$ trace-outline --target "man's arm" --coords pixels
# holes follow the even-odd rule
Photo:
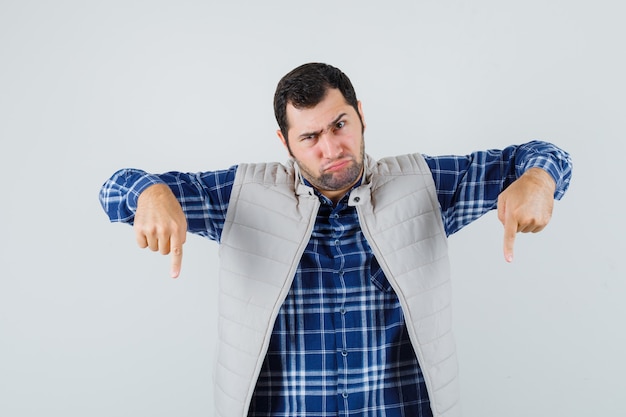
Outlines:
[[[156,175],[133,169],[120,170],[104,183],[100,191],[100,203],[112,222],[122,222],[134,225],[138,246],[167,254],[172,253],[172,277],[179,276],[182,257],[182,246],[185,241],[187,231],[218,241],[220,240],[229,200],[236,171],[236,165],[227,170],[200,173],[196,174],[173,172]]]
[[[525,144],[510,146],[500,150],[482,151],[463,156],[451,156],[425,157],[433,175],[442,212],[442,216],[447,234],[451,235],[498,205],[508,209],[502,212],[502,220],[513,220],[517,218],[516,231],[536,229],[540,227],[532,223],[540,224],[545,222],[545,213],[540,216],[542,220],[538,219],[536,214],[527,213],[528,218],[520,217],[521,213],[526,213],[532,206],[535,213],[541,211],[551,213],[553,200],[562,198],[569,186],[571,176],[572,164],[568,153],[550,143],[539,141],[533,141]],[[512,256],[512,243],[510,239],[513,222],[507,221],[507,242],[505,253]],[[541,194],[548,201],[540,204],[545,208],[538,210],[537,194]],[[502,192],[520,180],[515,187],[505,193]],[[552,191],[548,198],[548,190]],[[520,204],[523,199],[526,203]]]

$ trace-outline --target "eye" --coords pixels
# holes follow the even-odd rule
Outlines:
[[[300,142],[309,146],[313,145],[315,142],[318,136],[317,134],[307,134],[309,135],[304,135],[299,138],[299,142]]]
[[[335,129],[340,129],[344,127],[345,125],[345,121],[340,121],[335,125]]]

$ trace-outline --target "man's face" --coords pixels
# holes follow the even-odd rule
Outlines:
[[[359,113],[347,103],[339,90],[330,88],[323,100],[316,107],[299,109],[288,103],[286,111],[289,128],[288,133],[289,147],[281,131],[277,132],[280,139],[296,161],[304,177],[319,191],[334,202],[338,201],[359,179],[363,171],[364,151],[363,131],[365,126],[360,101],[358,105]]]

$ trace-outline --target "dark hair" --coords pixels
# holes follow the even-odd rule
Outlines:
[[[356,94],[349,78],[339,69],[325,63],[308,63],[300,66],[287,73],[278,83],[274,97],[274,110],[276,119],[283,136],[287,141],[288,125],[286,111],[287,105],[290,104],[299,109],[304,108],[312,108],[321,102],[329,89],[334,88],[339,90],[348,104],[352,106],[360,117]]]

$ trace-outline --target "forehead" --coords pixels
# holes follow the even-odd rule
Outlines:
[[[323,99],[318,104],[313,107],[305,108],[296,108],[290,103],[287,104],[286,113],[290,131],[310,130],[314,131],[325,127],[331,122],[340,114],[344,113],[349,114],[355,113],[354,109],[347,103],[341,92],[337,89],[329,89]]]

